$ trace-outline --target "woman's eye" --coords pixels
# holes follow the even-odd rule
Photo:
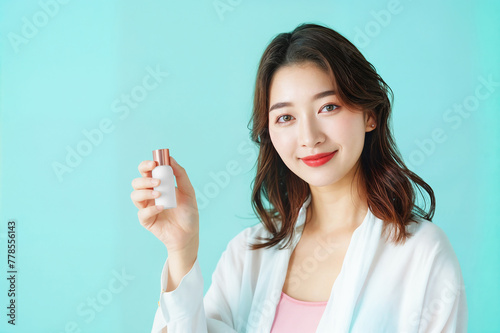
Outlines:
[[[276,119],[276,123],[284,123],[289,122],[287,121],[292,119],[290,118],[294,118],[290,115],[281,115]],[[339,106],[334,104],[327,104],[329,105],[325,105],[322,109],[324,109],[328,107],[330,107],[331,108],[326,111],[334,111],[339,108]],[[279,120],[283,118],[284,121],[281,121]],[[284,118],[288,117],[287,120]]]
[[[278,121],[282,118],[287,117],[293,117],[289,115],[283,115],[279,117],[278,117],[276,122],[279,123],[284,123],[282,122]],[[288,121],[283,121],[286,122]]]
[[[335,107],[335,109],[331,109],[327,111],[333,111],[339,107],[338,105],[332,104],[327,104],[329,105],[325,105],[324,108],[331,107]]]

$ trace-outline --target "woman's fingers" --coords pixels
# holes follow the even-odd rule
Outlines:
[[[184,168],[177,163],[175,159],[171,156],[170,155],[171,166],[173,170],[178,190],[190,197],[194,198],[195,194],[194,189],[192,185]]]
[[[145,207],[148,206],[149,201],[159,197],[161,193],[158,191],[146,189],[147,190],[136,190],[131,193],[131,198],[134,203],[136,207],[140,209]]]
[[[157,186],[161,183],[161,180],[156,178],[146,177],[140,177],[138,178],[133,179],[132,184],[131,182],[132,186],[135,190],[146,189],[151,189]]]
[[[146,160],[144,161],[143,161],[139,164],[138,169],[142,176],[145,177],[151,177],[152,175],[151,171],[156,167],[157,163],[158,162],[150,160]]]
[[[162,181],[159,179],[152,178],[152,169],[157,166],[155,161],[146,160],[141,162],[138,167],[139,172],[141,173],[142,177],[137,178],[133,179],[131,184],[134,190],[131,194],[131,198],[134,204],[137,208],[142,209],[153,204],[154,206],[154,199],[160,196],[159,192],[155,194],[154,187],[158,186]]]
[[[160,209],[158,209],[156,205],[153,205],[145,208],[139,209],[138,214],[138,218],[142,226],[143,225],[148,231],[154,223],[155,219],[151,218],[158,214],[163,210],[163,208],[160,204]]]

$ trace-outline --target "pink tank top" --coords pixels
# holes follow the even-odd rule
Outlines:
[[[276,310],[276,313],[273,325],[270,333],[281,333],[304,332],[316,332],[317,327],[328,302],[308,302],[295,299],[282,292],[280,300]]]

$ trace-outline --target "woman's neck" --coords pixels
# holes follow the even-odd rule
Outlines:
[[[311,191],[311,202],[307,208],[306,227],[310,233],[319,233],[326,234],[338,232],[353,232],[363,221],[368,208],[364,184],[358,171],[356,178],[347,176],[343,179],[331,185],[322,187],[310,187]]]

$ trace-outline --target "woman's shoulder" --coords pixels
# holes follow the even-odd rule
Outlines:
[[[413,220],[408,224],[406,229],[411,235],[409,241],[414,243],[414,245],[418,245],[427,247],[435,245],[442,246],[446,246],[450,245],[448,236],[442,228],[435,223],[426,219],[418,218]]]
[[[407,227],[407,231],[411,233],[411,237],[406,241],[405,246],[412,252],[414,256],[422,258],[426,257],[435,260],[442,260],[449,261],[456,265],[458,265],[457,257],[449,238],[443,228],[433,222],[423,218],[419,218],[412,221]]]
[[[435,309],[438,305],[443,316],[439,320],[449,321],[452,317],[458,318],[463,326],[463,321],[467,314],[467,308],[465,292],[465,285],[459,261],[448,236],[442,227],[431,221],[424,219],[419,219],[417,223],[411,223],[410,229],[414,234],[408,241],[411,246],[408,251],[409,255],[405,264],[405,271],[413,273],[408,277],[411,279],[412,293],[415,294],[416,286],[420,285],[423,291],[422,307],[424,311]],[[435,316],[436,320],[433,324],[437,324],[438,316]],[[447,313],[451,317],[446,317]]]

